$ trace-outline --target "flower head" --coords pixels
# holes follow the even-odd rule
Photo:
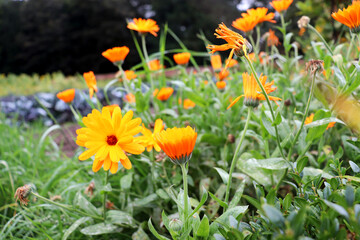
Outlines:
[[[229,105],[227,109],[231,108],[231,107],[243,97],[245,97],[244,104],[249,107],[256,107],[259,105],[259,101],[261,100],[265,100],[265,96],[261,93],[261,89],[260,87],[257,83],[255,78],[253,74],[251,74],[251,76],[247,73],[242,73],[243,81],[244,95],[242,95],[238,97]],[[272,92],[276,90],[276,87],[273,87],[274,81],[270,82],[271,83],[266,83],[267,77],[261,75],[259,78],[261,83],[265,90],[267,94]],[[275,102],[281,100],[280,98],[271,96],[268,96],[270,100],[274,101]]]
[[[215,83],[217,84],[216,85],[219,90],[221,90],[225,89],[226,85],[226,82],[224,81],[219,81]]]
[[[159,59],[156,59],[149,61],[148,65],[150,70],[152,71],[156,71],[161,69],[164,67],[161,64]]]
[[[185,109],[189,109],[195,107],[196,103],[195,105],[195,102],[194,102],[189,99],[185,99],[183,103],[184,110]]]
[[[135,72],[131,70],[126,70],[125,72],[125,76],[127,80],[131,80],[136,78],[137,76]]]
[[[151,33],[152,35],[156,37],[157,36],[157,32],[160,30],[159,27],[155,21],[151,19],[147,19],[137,18],[139,19],[134,18],[133,21],[129,22],[127,26],[127,28],[138,32],[141,34]]]
[[[226,66],[227,64],[229,68],[233,67],[237,65],[238,65],[238,61],[234,59],[233,59],[228,60],[227,58],[226,62]]]
[[[227,26],[223,23],[218,25],[220,26],[215,30],[215,36],[218,38],[224,39],[227,43],[222,45],[208,45],[207,48],[211,49],[211,54],[212,54],[218,51],[226,51],[231,49],[228,59],[232,59],[234,53],[239,57],[243,56],[248,57],[247,54],[249,52],[253,49],[250,43],[244,38],[239,34],[233,31],[226,27]],[[225,66],[225,71],[228,66],[226,64]]]
[[[257,20],[255,16],[247,15],[249,16],[239,18],[232,22],[232,26],[246,33],[254,29],[257,24]]]
[[[159,100],[164,101],[165,101],[173,94],[174,90],[173,88],[169,87],[163,87],[165,88],[161,88],[160,91],[157,89],[154,90],[153,95],[154,96]]]
[[[130,93],[129,93],[125,95],[124,100],[129,103],[136,103],[136,99],[134,94]]]
[[[274,19],[275,15],[274,13],[268,13],[268,9],[264,7],[253,9],[248,9],[246,13],[242,13],[241,15],[242,17],[237,19],[233,21],[232,26],[242,31],[247,32],[251,31],[256,25],[266,21],[274,23],[276,23]]]
[[[299,29],[304,28],[306,28],[308,25],[310,21],[310,18],[307,16],[302,16],[297,22],[298,27]]]
[[[277,12],[281,13],[283,11],[287,10],[291,4],[292,4],[293,0],[273,0],[270,4]]]
[[[269,32],[267,40],[267,45],[270,46],[278,46],[280,44],[279,39],[275,34],[275,32],[273,30],[269,29]]]
[[[211,65],[214,71],[217,72],[221,70],[222,66],[221,56],[217,54],[215,55],[211,55],[210,58]]]
[[[141,154],[145,149],[141,144],[137,143],[134,137],[136,135],[142,130],[140,118],[132,119],[133,115],[133,111],[129,111],[123,116],[119,107],[115,107],[112,114],[108,108],[104,107],[101,112],[95,109],[83,119],[84,127],[77,130],[77,138],[76,143],[80,146],[87,148],[79,157],[81,161],[89,159],[91,156],[95,155],[92,169],[95,173],[103,166],[105,171],[111,170],[109,171],[113,174],[117,172],[119,162],[123,165],[125,169],[131,169],[132,165],[126,153],[137,154]]]
[[[218,75],[219,80],[221,81],[225,80],[228,76],[229,75],[229,71],[224,69],[220,71]]]
[[[61,92],[57,93],[57,95],[56,95],[58,99],[62,100],[67,103],[68,103],[72,102],[75,96],[75,90],[74,88],[72,89],[68,89]]]
[[[144,135],[137,138],[137,141],[145,147],[149,153],[153,148],[158,152],[160,152],[161,149],[155,140],[154,135],[162,131],[164,128],[164,124],[162,120],[160,119],[156,119],[153,132],[150,131],[152,130],[147,129],[144,124],[142,129],[141,132]]]
[[[28,185],[28,184],[18,188],[17,189],[14,196],[15,200],[15,201],[19,200],[21,204],[26,205],[29,203],[28,197],[32,191],[31,185]]]
[[[89,94],[91,99],[95,90],[96,93],[98,90],[96,82],[96,78],[93,72],[94,71],[88,71],[90,72],[83,73],[83,76],[89,89]]]
[[[191,55],[189,52],[184,52],[182,53],[178,53],[173,55],[174,61],[179,65],[185,65],[189,62]]]
[[[113,63],[117,63],[118,62],[122,63],[128,54],[130,50],[129,49],[127,46],[123,46],[121,47],[115,47],[107,50],[103,52],[102,51],[102,56],[103,56]]]
[[[311,113],[309,117],[306,118],[304,124],[307,125],[313,122],[314,118],[314,113]],[[336,122],[330,122],[327,126],[326,130],[328,130],[330,128],[334,127],[334,126]]]
[[[196,142],[197,134],[194,129],[189,126],[185,128],[169,128],[160,132],[154,135],[155,136],[155,140],[160,147],[166,154],[171,160],[175,164],[183,164],[190,160]]]
[[[354,1],[353,3],[346,8],[343,9],[333,13],[331,15],[335,20],[345,25],[350,28],[350,29],[353,33],[357,33],[360,32],[360,2],[358,1]]]

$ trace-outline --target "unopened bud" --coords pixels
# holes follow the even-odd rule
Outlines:
[[[178,232],[182,229],[182,225],[183,225],[182,221],[178,219],[172,219],[169,224],[170,229],[171,229],[176,232]]]
[[[235,136],[231,134],[228,134],[227,139],[229,143],[234,143],[235,141]]]

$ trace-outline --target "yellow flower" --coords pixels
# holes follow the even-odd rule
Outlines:
[[[179,65],[184,65],[188,63],[190,59],[191,55],[191,54],[187,52],[182,52],[184,53],[178,53],[173,55],[174,61]]]
[[[95,90],[96,93],[98,91],[96,82],[96,78],[93,72],[94,71],[88,71],[90,72],[83,73],[83,76],[89,89],[89,94],[91,99]]]
[[[287,10],[291,4],[292,4],[293,0],[273,0],[270,4],[277,12],[281,13],[283,11]]]
[[[119,107],[115,107],[111,115],[109,108],[104,107],[101,112],[95,109],[89,114],[83,118],[83,122],[86,127],[81,128],[77,130],[77,138],[76,143],[80,146],[88,148],[79,156],[79,160],[86,160],[95,155],[92,169],[95,173],[103,166],[104,170],[106,171],[110,170],[113,174],[117,172],[119,160],[126,170],[132,168],[131,162],[125,153],[137,154],[141,154],[145,149],[142,145],[136,142],[134,136],[136,135],[142,130],[140,118],[132,119],[134,113],[130,110],[123,116]]]
[[[227,26],[223,23],[218,25],[220,26],[214,31],[217,33],[213,34],[218,38],[220,38],[226,41],[228,43],[221,45],[208,45],[207,48],[211,49],[211,54],[212,54],[218,51],[226,51],[231,49],[228,59],[228,64],[232,58],[234,53],[239,57],[243,56],[248,57],[247,54],[249,52],[253,49],[250,43],[244,38],[239,34],[233,31],[226,27]],[[225,66],[225,70],[226,70],[228,66],[226,64]]]
[[[162,120],[160,119],[156,119],[153,132],[152,134],[151,130],[147,129],[144,124],[142,129],[141,132],[144,135],[137,138],[137,142],[138,142],[144,146],[147,150],[149,153],[153,148],[158,152],[162,151],[161,150],[160,146],[157,143],[154,138],[154,135],[160,132],[164,129],[164,124]]]
[[[158,133],[153,136],[155,136],[155,140],[160,147],[166,154],[171,160],[175,164],[183,164],[190,160],[196,142],[197,134],[194,129],[189,126],[185,128],[169,128]]]
[[[65,101],[63,102],[69,103],[74,100],[75,94],[75,89],[69,89],[65,90],[61,92],[60,92],[56,95],[58,99]]]
[[[103,52],[102,51],[102,56],[103,56],[113,63],[120,62],[124,61],[129,52],[129,48],[127,46],[123,46],[121,47],[115,47],[107,50]]]
[[[256,107],[259,105],[259,101],[261,100],[265,100],[265,96],[261,93],[261,89],[259,85],[257,83],[255,78],[253,74],[252,73],[250,77],[248,73],[242,73],[243,81],[244,95],[242,95],[238,97],[229,105],[227,109],[231,108],[231,107],[243,97],[245,97],[244,105],[248,106],[249,107]],[[276,90],[276,87],[273,87],[274,81],[270,83],[266,83],[267,77],[261,75],[259,79],[265,90],[267,94],[272,92]],[[280,98],[276,97],[269,96],[269,99],[275,102],[281,100]]]
[[[127,28],[138,32],[141,34],[151,33],[152,35],[156,37],[157,36],[157,32],[160,30],[159,27],[155,21],[151,19],[147,19],[137,18],[139,19],[134,18],[133,21],[128,23]]]
[[[352,4],[342,10],[338,10],[338,12],[335,12],[330,15],[337,21],[345,25],[350,28],[350,30],[354,33],[358,33],[360,30],[360,2],[355,0]]]

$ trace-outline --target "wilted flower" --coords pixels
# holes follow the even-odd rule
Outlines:
[[[27,205],[29,201],[28,199],[27,199],[30,194],[32,190],[30,184],[29,186],[28,184],[18,188],[17,189],[14,196],[15,200],[15,201],[19,200],[21,204]]]
[[[77,138],[76,143],[80,146],[89,148],[78,157],[80,161],[86,160],[95,154],[95,158],[93,164],[93,171],[96,172],[103,166],[105,171],[110,170],[113,174],[117,172],[119,160],[125,169],[131,169],[132,166],[130,161],[125,152],[133,154],[141,154],[145,149],[144,147],[136,142],[134,136],[138,134],[142,129],[140,125],[141,121],[141,118],[132,119],[133,115],[133,111],[129,111],[123,116],[119,107],[116,107],[111,115],[108,108],[104,107],[101,112],[95,109],[89,114],[83,118],[83,122],[86,127],[81,128],[77,130]]]
[[[157,36],[157,32],[160,30],[156,22],[157,21],[155,21],[151,19],[147,19],[137,18],[139,19],[134,18],[133,21],[129,22],[127,26],[127,28],[138,32],[141,34],[143,34],[150,33],[156,37]]]
[[[158,133],[154,135],[155,140],[162,150],[164,151],[174,164],[183,164],[190,160],[196,142],[197,134],[194,129],[189,126],[185,128],[169,128]]]
[[[107,50],[103,52],[102,51],[102,56],[103,56],[113,63],[118,63],[116,62],[122,63],[128,54],[129,53],[129,49],[127,46],[123,46],[121,47],[115,47]]]
[[[95,189],[95,183],[92,181],[86,188],[84,192],[87,196],[91,197],[92,196]]]
[[[94,91],[97,92],[98,90],[95,76],[93,72],[94,71],[91,71],[83,73],[83,76],[89,89],[89,94],[91,99],[93,96]]]
[[[308,25],[310,21],[310,18],[307,16],[303,16],[297,21],[298,27],[299,29],[304,28],[306,28]]]
[[[68,103],[72,102],[75,96],[75,90],[73,87],[72,89],[68,89],[61,92],[57,93],[57,98],[67,103]]]
[[[191,55],[191,54],[187,52],[182,52],[184,53],[178,53],[173,55],[174,61],[179,65],[185,65],[189,62]]]
[[[310,60],[310,61],[306,63],[306,70],[310,70],[311,75],[312,74],[316,74],[314,73],[319,70],[321,72],[325,71],[324,70],[324,62],[321,60]]]
[[[229,105],[227,109],[231,108],[231,107],[243,97],[245,97],[244,104],[245,106],[252,107],[256,107],[259,105],[259,101],[261,100],[265,100],[265,96],[260,92],[262,92],[260,87],[257,83],[255,78],[253,74],[252,73],[250,77],[248,73],[243,73],[242,76],[243,77],[243,81],[244,95],[242,95],[238,97]],[[261,75],[259,78],[261,83],[263,86],[267,94],[272,92],[276,90],[276,87],[273,87],[274,81],[270,82],[271,83],[266,83],[267,77]],[[281,100],[280,98],[271,96],[268,96],[270,101],[271,100],[275,102]]]
[[[164,101],[165,101],[173,94],[174,90],[173,88],[169,87],[164,87],[160,89],[160,91],[157,89],[154,90],[153,95],[154,96],[159,100]]]

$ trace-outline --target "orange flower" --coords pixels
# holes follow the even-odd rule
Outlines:
[[[221,81],[225,80],[228,76],[229,75],[229,71],[224,69],[223,70],[219,72],[218,77],[220,81]]]
[[[125,72],[125,76],[127,80],[131,80],[136,78],[137,76],[134,71],[130,70],[126,70]]]
[[[204,84],[207,85],[208,84],[208,80],[204,80]]]
[[[267,40],[267,45],[270,46],[278,46],[280,44],[279,39],[275,34],[275,32],[273,30],[269,29],[269,34]]]
[[[262,52],[259,53],[259,60],[261,64],[268,64],[270,59],[270,58],[267,54],[267,53],[262,51]]]
[[[120,62],[124,61],[129,52],[129,48],[125,46],[121,46],[123,47],[115,47],[107,50],[103,52],[102,51],[102,56],[103,56],[113,63]]]
[[[243,17],[239,18],[232,22],[232,26],[244,32],[248,32],[254,29],[257,24],[257,19],[255,16],[251,16],[250,15]]]
[[[185,53],[178,53],[173,55],[174,61],[179,65],[184,65],[188,63],[190,59],[191,54],[187,52],[183,52]]]
[[[129,94],[125,95],[124,100],[129,103],[135,103],[136,101],[135,95],[131,93],[127,93]]]
[[[255,53],[253,52],[248,55],[250,60],[251,61],[255,61],[256,59]]]
[[[110,105],[104,107],[106,108],[109,110],[111,117],[113,113],[115,108],[119,107],[119,105],[117,104],[114,104]]]
[[[160,133],[163,129],[164,131],[164,124],[162,120],[160,119],[156,119],[154,126],[154,130],[152,133],[151,130],[147,129],[144,124],[141,132],[143,135],[144,136],[137,137],[137,142],[144,146],[147,150],[149,153],[153,148],[158,152],[162,151],[161,150],[160,146],[157,143],[154,138],[155,134]]]
[[[208,45],[207,48],[211,49],[211,54],[212,54],[218,51],[226,51],[231,49],[228,59],[232,59],[234,53],[239,57],[243,56],[247,57],[247,52],[251,52],[252,48],[251,44],[244,38],[239,34],[233,31],[226,27],[226,25],[222,23],[223,24],[219,24],[219,27],[214,31],[217,33],[213,34],[218,38],[224,39],[227,43],[222,45]],[[226,70],[228,66],[226,64],[225,66],[225,70]]]
[[[222,68],[222,64],[221,57],[220,55],[211,55],[210,57],[211,65],[214,70],[214,71],[218,71]]]
[[[287,10],[291,4],[292,4],[293,0],[273,0],[270,4],[277,12],[281,13],[283,11]]]
[[[242,31],[247,32],[251,31],[256,25],[261,23],[265,21],[276,23],[275,19],[274,21],[273,19],[275,15],[274,13],[267,13],[268,9],[264,7],[260,8],[252,9],[248,9],[246,13],[241,13],[242,17],[237,19],[233,21],[232,26]]]
[[[160,91],[157,89],[154,90],[153,95],[154,96],[159,100],[164,101],[165,101],[173,94],[174,90],[173,88],[169,87],[163,87],[165,88],[161,88]]]
[[[230,69],[232,67],[238,65],[238,61],[234,59],[230,59],[230,62],[227,58],[226,62],[226,66],[227,64]]]
[[[231,108],[231,107],[243,97],[245,97],[244,104],[245,106],[252,107],[256,107],[259,105],[259,101],[261,100],[265,100],[265,96],[261,93],[261,89],[259,85],[257,83],[255,78],[253,74],[251,74],[251,76],[247,73],[242,73],[243,81],[244,95],[242,95],[238,97],[229,105],[227,109]],[[261,75],[259,79],[265,90],[267,94],[272,92],[276,90],[276,87],[273,87],[274,81],[270,83],[266,83],[267,77]],[[280,98],[271,96],[268,96],[270,100],[271,100],[275,102],[281,100]]]
[[[67,103],[69,103],[74,100],[75,94],[75,90],[74,88],[72,89],[68,89],[58,93],[56,96],[61,100],[62,100]]]
[[[128,23],[127,28],[138,32],[141,34],[143,34],[150,33],[156,37],[159,30],[159,27],[155,21],[151,19],[147,19],[137,18],[139,19],[134,18],[133,21]]]
[[[187,109],[195,107],[196,104],[192,101],[189,99],[185,99],[183,105],[185,110],[186,109]]]
[[[96,78],[93,72],[94,71],[88,71],[90,72],[83,73],[83,76],[89,89],[89,94],[91,99],[93,96],[94,91],[97,92],[98,90],[96,82]]]
[[[156,71],[161,69],[164,67],[160,64],[160,60],[158,59],[153,59],[155,60],[151,60],[148,64],[151,71]]]
[[[298,36],[304,36],[302,35],[306,32],[306,28],[302,27],[302,29],[301,27],[298,34],[300,35]]]
[[[196,142],[197,134],[194,129],[189,126],[185,128],[169,128],[158,133],[154,135],[155,140],[160,147],[166,154],[171,160],[175,164],[183,164],[190,160]]]
[[[216,85],[219,90],[221,90],[225,89],[226,85],[226,82],[224,81],[219,81],[215,83],[217,84]]]
[[[314,118],[314,113],[313,113],[311,114],[310,115],[310,116],[306,118],[304,124],[306,125],[312,123]],[[326,130],[328,130],[330,128],[334,127],[334,126],[336,122],[330,122],[327,126]]]
[[[342,9],[343,10],[338,10],[338,12],[334,12],[331,16],[337,21],[345,25],[350,28],[350,30],[354,33],[358,33],[360,30],[360,2],[358,1],[354,1],[353,3],[346,8]]]

